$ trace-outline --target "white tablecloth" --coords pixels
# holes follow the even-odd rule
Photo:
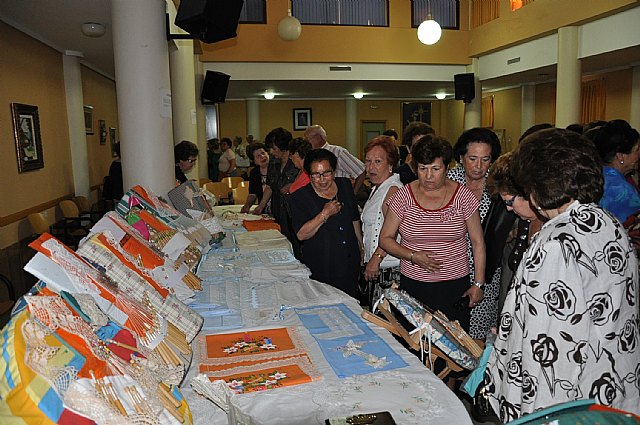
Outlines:
[[[220,269],[220,274],[233,275],[234,279],[224,279],[227,306],[232,310],[240,310],[243,327],[224,332],[288,326],[296,327],[308,352],[322,379],[311,383],[231,396],[229,415],[205,398],[197,394],[190,388],[189,383],[197,374],[199,359],[198,344],[194,344],[193,361],[182,388],[193,413],[195,424],[292,424],[323,424],[326,418],[389,410],[398,424],[471,424],[468,413],[458,398],[412,354],[402,347],[387,330],[374,325],[368,324],[409,366],[403,368],[340,379],[327,362],[314,338],[303,325],[293,309],[285,309],[282,318],[277,317],[281,305],[304,307],[342,303],[359,316],[361,309],[356,300],[330,286],[311,280],[304,276],[304,266],[297,263],[285,265],[263,264],[265,257],[253,255],[249,252],[229,254],[214,253],[209,255],[200,270],[207,270],[211,284],[220,286],[220,280],[216,281],[212,270]],[[287,267],[297,270],[293,278],[287,278]],[[200,334],[210,334],[215,332],[204,331]],[[204,279],[203,285],[210,284]]]

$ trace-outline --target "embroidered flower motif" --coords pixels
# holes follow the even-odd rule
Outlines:
[[[534,361],[540,363],[541,367],[550,367],[558,360],[558,349],[554,339],[544,334],[539,334],[537,340],[530,340]]]
[[[261,348],[267,350],[275,350],[277,347],[275,345],[271,344],[264,344],[266,345],[262,345]]]
[[[613,378],[609,372],[607,372],[602,374],[602,376],[593,382],[592,386],[589,393],[589,398],[594,398],[601,404],[608,406],[615,400],[617,393],[615,382]]]
[[[575,311],[575,304],[576,298],[571,288],[566,285],[563,281],[559,280],[558,281],[550,284],[549,289],[543,296],[547,309],[549,315],[552,315],[562,321],[566,321]]]
[[[604,257],[604,261],[609,268],[610,272],[615,274],[624,275],[627,268],[627,257],[625,252],[621,245],[616,241],[609,241],[605,246],[603,250]]]
[[[239,350],[234,346],[232,347],[228,347],[223,350],[226,354],[231,354],[236,352]]]
[[[589,350],[588,342],[584,340],[576,342],[574,349],[567,353],[567,358],[572,361],[578,364],[584,364],[587,362],[589,355],[588,356]]]
[[[607,323],[613,311],[612,301],[611,296],[607,293],[598,293],[600,294],[595,294],[587,304],[591,321],[597,326],[601,326]]]
[[[529,404],[535,401],[537,392],[538,382],[536,377],[532,376],[525,369],[522,376],[522,396],[523,402]]]
[[[507,364],[507,378],[508,382],[513,383],[519,386],[522,384],[522,352],[515,352]]]
[[[585,205],[581,205],[571,211],[570,216],[570,222],[575,225],[575,229],[579,233],[587,235],[598,233],[603,228],[605,224],[602,213],[598,210],[589,207]]]
[[[274,378],[277,382],[279,380],[287,377],[287,374],[285,373],[276,372],[268,377]]]
[[[626,321],[618,339],[618,348],[619,352],[633,352],[637,346],[638,328],[638,324],[636,320],[636,316],[634,314],[631,318]]]

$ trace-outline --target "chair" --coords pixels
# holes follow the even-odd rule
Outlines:
[[[5,275],[0,274],[0,282],[6,286],[7,296],[8,294],[8,300],[3,300],[4,297],[0,297],[0,328],[4,327],[4,326],[8,321],[10,317],[9,313],[10,313],[15,303],[16,299],[15,291],[13,285],[9,279]]]
[[[204,188],[215,195],[221,205],[222,204],[229,203],[230,199],[230,194],[231,190],[227,183],[219,182],[208,182],[210,183],[205,183]]]
[[[237,187],[232,189],[233,195],[233,200],[235,205],[244,205],[249,195],[249,190],[248,186],[239,186]]]
[[[222,179],[221,178],[221,182],[227,184],[229,189],[232,189],[236,187],[243,181],[243,177],[226,177]]]
[[[92,213],[89,211],[83,212],[82,213],[75,201],[69,200],[62,200],[59,204],[62,214],[64,218],[70,220],[70,219],[78,221],[80,225],[84,226],[91,225],[96,222],[100,218],[98,213]],[[94,215],[97,215],[97,217],[94,221]]]
[[[212,180],[208,178],[200,178],[198,182],[199,186],[200,187],[204,187],[205,184],[211,182],[212,182]]]
[[[241,187],[245,187],[249,188],[250,182],[248,181],[244,181],[240,182],[238,186]]]
[[[77,219],[64,219],[51,225],[42,212],[28,214],[28,220],[34,230],[35,234],[39,235],[47,232],[60,240],[71,248],[76,248],[82,238],[88,235],[89,231],[84,227],[77,224]]]

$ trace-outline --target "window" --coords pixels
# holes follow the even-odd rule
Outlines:
[[[388,0],[292,0],[293,7],[292,14],[303,24],[337,25],[352,26],[388,26]]]
[[[245,0],[244,5],[240,14],[239,23],[266,23],[266,0]]]
[[[440,24],[443,29],[459,29],[459,0],[412,0],[412,26],[417,27],[425,20],[430,10],[433,19]]]

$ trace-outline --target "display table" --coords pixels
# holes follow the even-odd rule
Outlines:
[[[233,395],[228,398],[228,414],[211,402],[193,391],[188,385],[199,373],[201,347],[195,342],[192,363],[182,387],[197,424],[323,424],[326,418],[351,416],[355,414],[389,411],[398,424],[470,424],[469,415],[457,397],[412,354],[402,347],[387,330],[359,320],[360,308],[356,300],[328,285],[311,280],[307,269],[295,260],[286,249],[269,249],[269,241],[265,240],[254,249],[250,245],[237,249],[228,244],[218,250],[210,251],[200,264],[199,275],[203,280],[203,290],[196,302],[196,310],[205,316],[205,326],[199,335],[288,327],[295,329],[320,379],[303,384]],[[366,352],[368,342],[388,348],[390,355],[384,356],[388,365],[380,371],[360,365],[357,371],[341,368],[342,356],[345,363],[351,359],[336,353],[323,335],[311,334],[309,324],[319,318],[334,333],[339,333],[363,340],[361,351]],[[216,312],[231,318],[226,324],[220,319],[207,325],[207,316],[211,313],[219,319]],[[223,221],[223,227],[238,229],[234,223]],[[234,230],[228,230],[227,241],[237,239],[233,234]]]

